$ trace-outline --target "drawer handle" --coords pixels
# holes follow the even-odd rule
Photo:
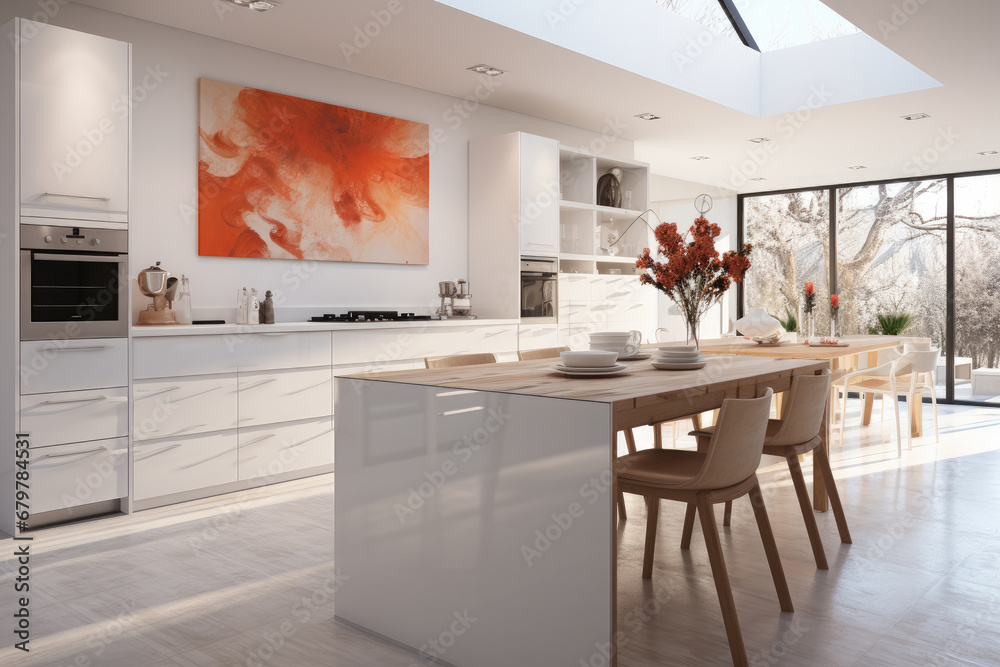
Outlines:
[[[330,382],[327,380],[320,382],[320,383],[291,392],[285,395],[289,396],[298,394],[321,386]]]
[[[136,397],[135,400],[141,400],[158,396],[178,390],[182,387],[178,386],[174,386],[149,394]]]
[[[295,447],[302,445],[321,437],[327,435],[335,430],[331,428],[321,433],[317,434],[297,443],[288,446],[289,449]]]
[[[51,401],[43,401],[39,406],[74,404],[79,403],[89,403],[107,400],[107,397],[102,395],[97,397],[79,399],[75,399]]]
[[[238,449],[234,447],[207,458],[200,461],[194,462],[180,468],[182,470],[188,469],[202,464],[225,455],[233,452]]]
[[[78,452],[73,452],[62,454],[47,454],[42,456],[40,460],[78,456],[84,457],[102,452],[107,451],[107,447],[100,447],[95,449]]]
[[[46,351],[60,352],[83,351],[96,351],[108,349],[108,346],[90,346],[88,347],[56,347],[46,348]]]
[[[159,450],[142,458],[136,457],[134,462],[139,462],[147,460],[164,453],[180,447],[182,446],[182,443],[176,443],[169,446]]]
[[[243,447],[254,445],[274,437],[276,437],[276,434],[270,433],[257,438],[251,441],[242,444]]]
[[[257,383],[246,387],[243,387],[239,390],[244,391],[248,391],[273,382],[276,382],[278,378],[268,378]]]
[[[93,196],[69,194],[62,193],[44,192],[41,196],[50,197],[57,197],[81,199],[88,200],[109,202],[112,200],[108,197],[102,196]]]

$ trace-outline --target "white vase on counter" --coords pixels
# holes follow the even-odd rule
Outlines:
[[[777,319],[769,315],[765,309],[761,308],[753,308],[742,318],[736,321],[736,328],[742,335],[757,338],[765,338],[784,331],[783,327]]]

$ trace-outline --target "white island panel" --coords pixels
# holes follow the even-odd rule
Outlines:
[[[513,665],[577,665],[609,646],[612,629],[612,571],[611,404],[337,377],[335,562],[344,582],[337,592],[336,607],[340,618],[460,667],[509,667]]]

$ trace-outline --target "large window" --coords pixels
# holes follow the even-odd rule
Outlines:
[[[830,230],[829,191],[821,190],[748,198],[744,200],[745,216],[744,240],[753,246],[751,257],[752,267],[745,279],[745,303],[748,308],[762,308],[784,322],[792,315],[802,322],[806,283],[812,282],[818,295],[829,294]],[[816,332],[830,331],[829,309],[824,301],[818,296],[814,312]]]
[[[938,396],[951,401],[1000,404],[1000,259],[1000,172],[808,189],[797,192],[740,196],[742,240],[754,244],[751,268],[742,287],[742,309],[761,307],[784,321],[789,313],[800,315],[805,282],[813,282],[818,295],[816,333],[829,331],[829,293],[839,293],[841,330],[844,335],[881,333],[886,316],[909,316],[912,322],[904,335],[929,338],[942,352],[937,374]]]

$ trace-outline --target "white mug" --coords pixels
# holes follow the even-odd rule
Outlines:
[[[642,333],[636,330],[625,332],[595,332],[590,334],[590,349],[618,352],[620,356],[632,356],[638,353],[640,348],[642,337]]]

